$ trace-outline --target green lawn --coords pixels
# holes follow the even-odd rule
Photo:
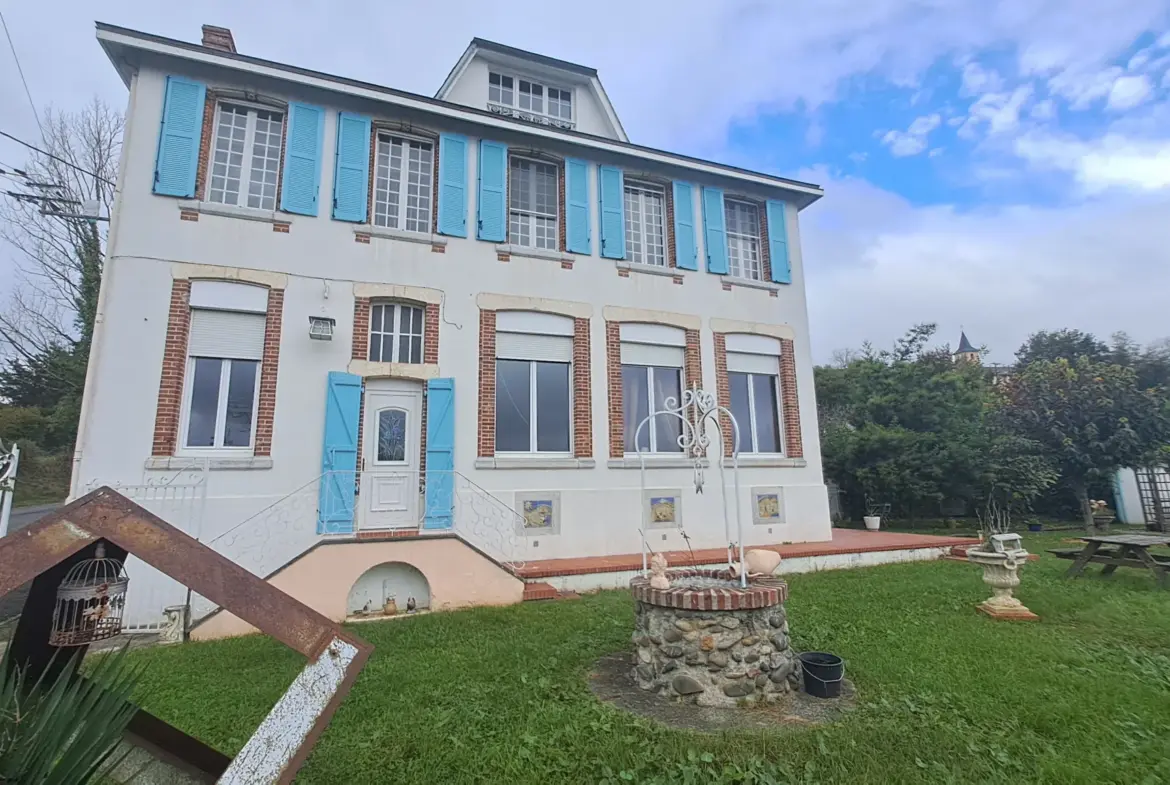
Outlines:
[[[1150,576],[1123,569],[1108,582],[1094,575],[1071,583],[1060,576],[1069,564],[1046,556],[1025,568],[1020,596],[1043,620],[1035,624],[995,622],[978,615],[973,606],[988,595],[975,567],[950,561],[793,576],[788,607],[795,645],[844,655],[862,705],[837,724],[814,729],[714,736],[664,729],[597,702],[586,688],[585,675],[598,656],[627,647],[633,612],[628,592],[612,591],[569,601],[431,615],[354,627],[378,648],[297,780],[306,783],[705,783],[933,783],[960,782],[1157,783],[1170,781],[1170,592],[1157,591]],[[300,668],[300,658],[267,638],[249,638],[140,652],[151,663],[142,697],[143,706],[228,753],[236,753]],[[1055,546],[1062,534],[1028,537],[1032,550]]]

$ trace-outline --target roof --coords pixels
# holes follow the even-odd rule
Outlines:
[[[787,191],[786,198],[800,210],[820,199],[824,193],[821,186],[626,142],[595,136],[577,131],[532,124],[522,120],[405,91],[240,54],[207,48],[200,45],[99,22],[96,26],[98,40],[128,86],[142,55],[179,58],[193,63],[239,71],[255,76],[277,79],[312,88],[392,105],[398,108],[428,113],[451,120],[499,129],[535,140],[552,140],[615,156],[629,157],[753,185]]]
[[[954,353],[958,354],[969,353],[977,353],[978,351],[969,341],[964,331],[961,331],[961,335],[958,350]]]
[[[596,69],[502,44],[485,39],[477,37],[472,39],[471,45],[489,51],[530,60],[547,66],[577,73],[587,76],[595,77],[599,74]]]

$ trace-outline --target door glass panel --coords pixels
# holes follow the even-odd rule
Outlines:
[[[752,375],[752,382],[754,397],[758,451],[764,453],[780,453],[779,408],[776,393],[776,377],[769,375]]]
[[[681,394],[681,373],[679,369],[659,367],[654,367],[653,372],[653,388],[655,412],[659,412],[667,410],[666,399],[672,399],[675,407],[679,405]],[[655,452],[678,452],[682,450],[679,441],[682,434],[682,420],[673,415],[656,415],[654,423],[656,434]]]
[[[538,452],[568,452],[570,448],[570,400],[569,363],[537,362],[536,367],[537,429],[537,443],[536,448]]]
[[[257,373],[259,363],[255,361],[241,360],[232,360],[230,366],[224,429],[224,447],[246,447],[250,445]]]
[[[748,390],[749,382],[748,374],[735,372],[728,373],[731,402],[730,410],[735,420],[735,426],[726,437],[734,443],[737,426],[739,443],[738,448],[740,452],[754,452],[751,431],[750,399]]]
[[[218,359],[204,358],[196,358],[194,365],[187,440],[187,447],[213,447],[215,443],[215,428],[221,379],[222,361]]]
[[[530,450],[530,363],[526,361],[499,359],[496,368],[496,425],[495,442],[496,450],[502,452],[526,452]]]
[[[407,413],[399,409],[388,409],[378,412],[377,454],[376,461],[381,462],[405,462],[406,446],[406,435]]]

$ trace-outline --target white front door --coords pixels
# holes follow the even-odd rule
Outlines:
[[[362,529],[416,528],[419,523],[419,471],[422,400],[422,390],[417,383],[394,380],[368,380],[365,392],[360,506],[361,516],[359,524]]]

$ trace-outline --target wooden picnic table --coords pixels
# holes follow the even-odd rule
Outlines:
[[[1167,587],[1170,574],[1170,556],[1151,554],[1148,548],[1170,545],[1170,535],[1140,534],[1120,534],[1116,535],[1089,535],[1077,538],[1086,542],[1082,549],[1052,549],[1048,551],[1060,558],[1074,559],[1074,563],[1066,573],[1067,577],[1076,577],[1082,574],[1089,563],[1099,563],[1104,565],[1101,575],[1110,575],[1119,567],[1147,568],[1161,587]]]

